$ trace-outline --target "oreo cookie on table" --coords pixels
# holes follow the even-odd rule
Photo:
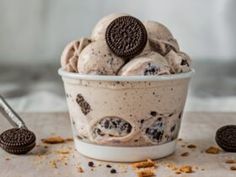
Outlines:
[[[236,152],[236,125],[227,125],[225,126],[224,126],[217,130],[215,139],[217,144],[225,151],[230,152]]]
[[[36,138],[33,132],[23,128],[13,128],[3,132],[0,136],[0,146],[6,151],[13,154],[24,154],[33,149],[35,145]]]
[[[141,21],[134,17],[130,16],[121,16],[112,21],[107,27],[105,36],[106,42],[111,51],[116,55],[125,59],[128,59],[133,57],[137,55],[142,52],[147,42],[147,32],[145,27],[142,23]]]

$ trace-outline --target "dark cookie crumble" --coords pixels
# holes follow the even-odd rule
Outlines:
[[[173,132],[175,130],[176,126],[177,125],[175,125],[171,127],[171,132]]]
[[[150,114],[155,117],[157,114],[157,112],[155,111],[151,111]]]
[[[189,68],[189,62],[188,64],[187,60],[182,60],[181,63],[181,65],[187,65]]]
[[[144,74],[145,76],[150,75],[154,75],[158,74],[159,70],[159,67],[151,64],[152,63],[148,63],[148,65],[146,69],[144,70]]]
[[[88,163],[89,168],[90,167],[94,167],[94,162],[90,161]]]
[[[164,125],[162,121],[158,118],[159,119],[155,120],[149,128],[146,128],[145,133],[148,138],[152,141],[155,142],[159,142],[161,141],[164,134]]]
[[[112,166],[109,164],[106,165],[107,168],[111,168]]]
[[[182,114],[184,112],[181,111],[178,117],[180,120],[182,116]]]
[[[118,172],[114,169],[111,169],[110,173],[115,174],[113,173],[117,173]]]
[[[80,107],[83,114],[86,115],[91,111],[91,108],[89,104],[84,98],[81,94],[78,94],[76,98],[76,101]]]

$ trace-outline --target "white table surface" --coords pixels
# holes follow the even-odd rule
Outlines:
[[[59,135],[66,138],[71,136],[70,122],[66,113],[24,113],[19,115],[21,115],[27,124],[29,128],[35,132],[37,136],[37,147],[32,150],[29,154],[17,156],[15,155],[11,155],[0,149],[0,177],[34,177],[38,176],[43,177],[76,177],[80,176],[89,177],[93,176],[100,177],[110,177],[128,176],[126,177],[136,176],[133,170],[128,163],[124,164],[118,163],[103,162],[89,159],[80,155],[79,153],[74,150],[73,143],[69,142],[65,144],[52,145],[48,145],[48,148],[44,148],[44,144],[40,141],[42,138],[46,138],[52,135]],[[182,125],[180,136],[183,140],[178,142],[177,149],[174,154],[166,158],[157,161],[156,176],[159,177],[172,177],[176,176],[183,177],[187,177],[191,176],[196,177],[236,177],[236,172],[229,169],[230,165],[225,163],[225,159],[232,159],[236,160],[236,153],[229,153],[221,152],[218,154],[206,154],[204,151],[210,146],[215,145],[214,140],[215,131],[221,126],[227,124],[236,124],[236,113],[186,113]],[[166,163],[172,163],[177,166],[184,165],[192,165],[195,172],[190,174],[176,174],[166,166]],[[1,132],[11,127],[4,118],[0,115],[0,130]],[[117,171],[117,174],[111,174],[110,169],[105,166],[110,163]],[[63,155],[55,152],[62,149],[70,150],[70,153]],[[195,149],[190,149],[182,146],[182,145],[194,144],[198,147]],[[89,161],[93,161],[95,165],[92,171],[88,164]],[[185,157],[180,156],[184,152],[189,152],[190,156]],[[79,166],[84,169],[84,173],[77,172]],[[51,164],[53,160],[56,162],[57,168]]]

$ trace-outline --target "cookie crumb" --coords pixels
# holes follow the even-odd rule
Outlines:
[[[236,166],[232,166],[231,165],[230,170],[235,171],[236,171]]]
[[[186,147],[190,149],[195,149],[197,146],[193,144],[191,144]]]
[[[9,158],[5,158],[5,160],[9,161],[11,159]]]
[[[83,168],[79,166],[80,167],[77,167],[79,173],[84,173],[84,172]]]
[[[174,171],[178,170],[177,166],[173,163],[167,163],[167,167]]]
[[[141,168],[137,170],[136,171],[138,177],[151,177],[155,176],[155,171],[153,167],[149,168]]]
[[[106,165],[107,168],[111,168],[112,166],[109,164]]]
[[[86,115],[91,111],[91,108],[89,104],[84,98],[81,94],[78,94],[76,98],[76,101],[77,103],[80,107],[83,114]]]
[[[229,159],[224,162],[228,164],[232,164],[236,163],[236,161],[231,159]]]
[[[52,168],[57,168],[57,164],[55,160],[52,160],[49,162]]]
[[[88,163],[89,168],[90,167],[94,167],[94,162],[90,161]]]
[[[189,156],[189,152],[185,152],[180,155],[183,157],[185,157]]]
[[[57,150],[56,153],[61,154],[69,154],[70,153],[69,150],[63,149],[59,150]]]
[[[66,138],[65,141],[70,142],[74,141],[73,140],[73,138]]]
[[[180,172],[187,173],[191,173],[195,172],[193,171],[191,166],[187,165],[180,167],[179,170]]]
[[[42,139],[41,141],[46,144],[60,144],[65,142],[65,139],[59,136],[51,136],[53,137],[49,137],[45,139]]]
[[[137,168],[142,168],[151,167],[155,167],[155,162],[150,159],[148,159],[145,161],[137,162],[132,164],[132,167]]]
[[[218,147],[210,146],[212,147],[210,147],[204,151],[207,153],[210,154],[219,154],[220,150]]]
[[[179,137],[178,141],[182,141],[184,139],[180,138]]]
[[[113,173],[117,173],[118,172],[114,169],[111,169],[110,173],[115,174]]]

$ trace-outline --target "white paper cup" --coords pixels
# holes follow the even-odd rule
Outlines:
[[[179,131],[188,89],[188,85],[191,77],[194,71],[174,75],[152,76],[112,76],[90,75],[81,75],[77,73],[72,73],[59,69],[58,72],[62,77],[64,84],[72,127],[76,149],[82,154],[91,158],[108,161],[130,162],[135,161],[144,160],[148,158],[155,159],[164,157],[174,152]]]

